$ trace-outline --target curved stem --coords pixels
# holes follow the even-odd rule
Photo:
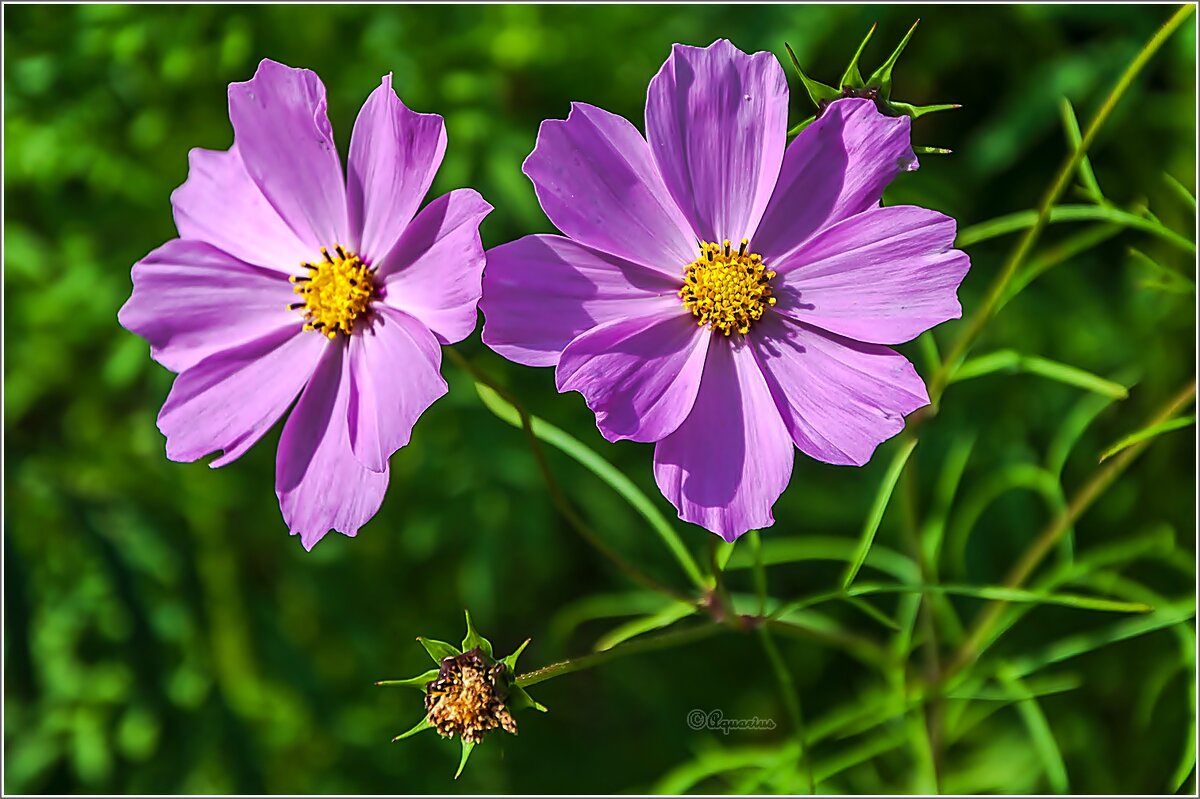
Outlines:
[[[1027,229],[1010,255],[989,290],[982,304],[972,316],[965,330],[958,336],[931,382],[929,389],[931,403],[936,407],[953,371],[968,349],[998,310],[1008,286],[1031,251],[1049,221],[1052,208],[1063,193],[1094,140],[1132,83],[1165,42],[1182,24],[1195,8],[1190,4],[1179,8],[1145,45],[1125,70],[1090,123],[1079,144],[1064,161],[1038,206],[1037,215],[1032,226]]]
[[[589,544],[634,582],[685,603],[693,603],[694,599],[662,584],[640,571],[604,542],[579,515],[561,490],[549,466],[540,443],[533,431],[530,415],[517,398],[453,348],[446,347],[442,349],[461,368],[479,382],[488,386],[500,395],[517,410],[534,459],[553,503],[574,530]]]

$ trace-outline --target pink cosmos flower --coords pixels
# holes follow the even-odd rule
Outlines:
[[[902,430],[905,415],[928,403],[926,389],[909,361],[884,345],[906,342],[932,326],[962,314],[955,293],[969,266],[968,256],[954,249],[955,221],[917,206],[879,207],[883,190],[898,173],[918,167],[909,139],[909,118],[884,116],[866,99],[839,99],[787,146],[788,89],[782,70],[771,53],[745,54],[723,39],[704,49],[678,45],[648,87],[645,140],[628,120],[577,102],[566,120],[546,120],[524,168],[547,215],[566,236],[533,235],[490,250],[484,278],[484,343],[511,360],[533,366],[556,366],[558,390],[582,392],[605,438],[655,442],[654,473],[658,486],[684,518],[730,539],[773,523],[772,507],[790,479],[794,445],[815,459],[836,464],[866,464],[878,444]]]
[[[447,138],[441,116],[412,112],[396,97],[388,75],[362,106],[354,128],[345,177],[327,116],[324,87],[315,73],[263,60],[252,80],[229,86],[229,113],[235,136],[229,151],[191,150],[188,179],[171,195],[178,235],[133,266],[134,292],[119,313],[120,324],[149,341],[153,358],[178,375],[157,420],[171,460],[193,461],[220,449],[213,468],[230,463],[247,451],[300,396],[282,431],[277,454],[276,490],[285,522],[308,550],[332,528],[351,536],[378,511],[388,483],[388,457],[407,444],[416,419],[448,389],[440,373],[441,345],[463,340],[474,329],[484,257],[477,227],[492,208],[473,189],[452,190],[417,212],[443,157]]]

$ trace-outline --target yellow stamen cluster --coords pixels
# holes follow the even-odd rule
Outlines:
[[[698,320],[698,326],[707,326],[728,336],[734,332],[746,334],[754,322],[761,319],[767,308],[775,305],[776,299],[772,297],[769,282],[777,273],[765,269],[760,255],[747,252],[749,242],[744,238],[737,252],[732,251],[730,240],[726,240],[721,244],[702,242],[700,256],[685,268],[684,286],[678,292],[685,306]]]
[[[317,330],[332,340],[336,337],[339,330],[348,336],[352,331],[356,320],[367,313],[374,291],[372,272],[354,253],[346,251],[339,244],[332,255],[325,247],[321,248],[323,259],[316,263],[302,263],[308,274],[289,278],[295,285],[294,291],[303,297],[303,301],[290,305],[289,309],[303,309],[305,321],[304,330]]]
[[[502,663],[489,664],[476,648],[459,656],[443,659],[438,677],[426,685],[426,698],[427,720],[443,737],[450,738],[457,735],[466,743],[477,743],[492,729],[500,728],[512,734],[517,732],[516,722],[504,702],[504,673],[507,667]]]

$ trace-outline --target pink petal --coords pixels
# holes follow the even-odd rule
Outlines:
[[[507,359],[530,366],[550,366],[556,364],[563,349],[578,335],[607,321],[676,311],[683,306],[677,293],[682,284],[682,268],[676,278],[558,236],[532,235],[489,250],[484,278],[484,294],[480,304],[485,316],[483,342]]]
[[[611,321],[582,334],[566,347],[559,361],[556,375],[558,391],[579,391],[596,414],[599,430],[610,441],[625,439],[647,442],[658,441],[676,430],[691,410],[699,388],[712,333],[698,327],[690,314],[680,308],[670,314]]]
[[[237,147],[224,151],[214,151],[197,148],[190,151],[188,178],[171,196],[175,222],[181,238],[208,242],[246,263],[291,274],[302,272],[299,265],[315,256],[313,250],[298,237],[266,199],[247,173]]]
[[[357,460],[370,471],[383,472],[391,455],[408,444],[413,427],[423,412],[435,401],[447,392],[447,384],[440,374],[441,350],[432,333],[412,317],[387,307],[379,307],[371,325],[350,338],[349,351],[350,392],[348,410],[350,443]]]
[[[409,110],[394,93],[390,74],[383,77],[381,86],[372,93],[360,111],[352,135],[348,165],[348,196],[350,229],[358,238],[349,244],[370,265],[384,257],[413,217],[430,186],[442,160],[447,142],[443,118],[435,114],[421,114]]]
[[[256,442],[282,415],[307,382],[326,347],[327,340],[317,333],[303,332],[298,325],[292,329],[278,330],[264,337],[238,345],[212,355],[189,368],[177,377],[158,417],[158,427],[167,438],[166,454],[173,461],[193,461],[220,449],[224,454],[209,465],[215,468],[236,460]]]
[[[794,449],[751,350],[728,339],[714,337],[695,404],[686,420],[676,431],[656,445],[653,471],[659,488],[678,510],[680,519],[699,524],[730,542],[749,530],[773,525],[772,507],[790,480]]]
[[[276,490],[283,516],[292,535],[300,535],[303,546],[309,551],[331,528],[351,537],[379,510],[388,484],[387,463],[381,472],[370,471],[356,459],[350,445],[347,418],[351,378],[346,358],[347,344],[340,340],[332,343],[285,425],[280,441],[276,461]]]
[[[835,101],[826,108],[822,116],[802,131],[787,148],[778,182],[752,244],[753,251],[760,253],[772,267],[825,227],[878,205],[885,188],[900,172],[916,170],[918,163],[910,143],[910,119],[906,117],[889,117],[880,113],[870,99],[847,98]]]
[[[883,346],[858,342],[823,332],[777,314],[763,318],[751,333],[752,346],[790,435],[800,449],[817,460],[840,465],[864,465],[880,443],[901,431],[905,415],[929,403],[925,387],[912,365],[901,355]]]
[[[774,269],[780,272],[777,311],[826,330],[861,341],[888,344],[904,343],[939,323],[962,316],[956,292],[969,267],[969,259],[965,252],[953,249],[956,221],[935,211],[909,206],[870,209],[824,230]]]
[[[235,143],[247,172],[265,197],[311,252],[308,258],[318,257],[320,247],[349,243],[345,186],[341,165],[326,112],[326,90],[314,71],[291,68],[264,58],[252,80],[229,85],[229,114],[235,133]]]
[[[304,321],[298,312],[287,308],[295,299],[291,285],[283,275],[244,262],[205,242],[174,239],[155,250],[134,265],[132,272],[134,291],[117,315],[121,325],[150,342],[152,358],[174,372],[182,372],[209,356],[286,328],[298,333]]]
[[[485,256],[480,240],[479,225],[492,208],[474,189],[458,189],[436,199],[419,212],[378,267],[377,279],[383,282],[385,303],[415,317],[436,334],[442,344],[454,343],[468,336],[475,329]]]
[[[697,257],[697,241],[668,193],[653,162],[646,142],[633,125],[623,118],[587,104],[573,103],[567,120],[544,120],[539,130],[536,147],[524,163],[523,170],[533,183],[540,203],[550,220],[567,236],[596,249],[673,275]]]
[[[674,44],[671,55],[649,85],[646,108],[646,130],[655,161],[672,196],[690,222],[697,238],[711,241],[753,237],[778,177],[786,143],[788,90],[784,74],[775,56],[767,52],[747,55],[722,38],[705,49]]]

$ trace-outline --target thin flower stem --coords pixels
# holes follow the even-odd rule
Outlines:
[[[1066,189],[1095,138],[1133,82],[1165,42],[1183,23],[1195,8],[1190,4],[1180,7],[1139,52],[1121,76],[1090,123],[1079,144],[1064,161],[1038,207],[1036,220],[1025,232],[1003,266],[981,305],[971,318],[963,332],[957,337],[930,384],[929,393],[932,405],[936,407],[952,373],[971,345],[997,312],[1009,285],[1032,250],[1049,220],[1051,209]]]
[[[645,652],[666,649],[693,643],[731,628],[717,623],[707,623],[701,625],[641,638],[616,646],[611,649],[548,665],[537,670],[520,675],[516,679],[516,684],[521,687],[528,687],[564,675],[594,667],[625,656]]]
[[[476,380],[492,388],[518,411],[529,446],[552,501],[573,529],[589,544],[634,582],[685,603],[693,603],[694,599],[660,583],[637,569],[601,539],[579,515],[563,493],[550,469],[543,450],[532,428],[530,415],[516,397],[454,349],[448,347],[443,349],[454,362]]]
[[[761,537],[758,530],[751,530],[747,534],[753,556],[753,576],[758,604],[758,614],[760,618],[766,615],[767,589],[766,573],[762,557],[762,550]]]
[[[791,674],[788,670],[770,632],[768,625],[758,625],[757,632],[762,646],[773,671],[784,699],[784,703],[790,718],[796,742],[799,748],[799,760],[806,777],[808,793],[815,794],[815,784],[806,731],[797,689]]]
[[[1008,588],[1019,588],[1029,577],[1062,536],[1140,454],[1152,441],[1147,439],[1130,447],[1106,462],[1074,496],[1063,513],[1053,519],[1032,543],[1012,569],[1002,585]],[[982,612],[942,676],[943,683],[974,661],[981,646],[998,620],[1007,604],[1006,600],[993,600]],[[1159,410],[1147,424],[1158,424],[1172,417],[1196,398],[1196,384],[1193,380]]]
[[[725,583],[723,565],[718,553],[719,545],[715,537],[710,540],[710,566],[713,577],[712,596],[716,599],[715,612],[715,617],[717,621],[729,624],[738,629],[742,629],[740,621],[735,612],[732,601]]]

